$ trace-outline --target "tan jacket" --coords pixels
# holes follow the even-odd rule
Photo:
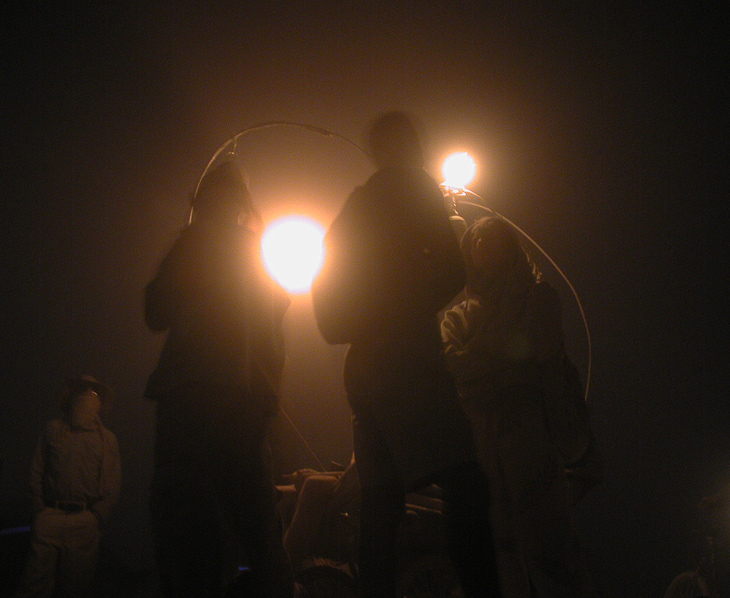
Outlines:
[[[30,481],[32,507],[35,513],[41,511],[47,504],[57,501],[83,503],[103,522],[107,519],[111,510],[118,498],[121,486],[121,466],[119,446],[115,435],[98,421],[94,429],[73,429],[65,419],[55,419],[47,423],[36,448],[32,463]]]

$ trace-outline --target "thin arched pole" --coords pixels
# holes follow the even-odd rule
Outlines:
[[[237,145],[239,140],[247,134],[264,129],[278,127],[287,127],[303,129],[327,137],[341,139],[369,157],[368,153],[361,147],[346,137],[321,127],[300,123],[284,121],[271,121],[250,126],[240,131],[223,143],[213,154],[202,173],[196,185],[193,197],[197,197],[201,183],[211,168],[222,155],[237,155]],[[286,411],[280,405],[279,409],[299,437],[322,471],[326,470],[323,463],[307,440]],[[189,225],[192,221],[193,217],[192,204],[189,215]]]
[[[239,132],[222,144],[214,153],[203,172],[195,188],[195,195],[197,195],[201,182],[211,167],[222,153],[229,149],[232,154],[236,153],[236,146],[238,142],[242,137],[251,132],[268,128],[279,127],[290,127],[303,129],[327,137],[333,137],[341,139],[360,151],[366,156],[370,156],[364,149],[346,137],[331,131],[325,128],[307,124],[285,121],[269,121],[248,127]]]

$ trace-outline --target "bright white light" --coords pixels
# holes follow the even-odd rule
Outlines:
[[[459,189],[465,188],[474,178],[476,174],[476,164],[473,158],[467,152],[460,152],[451,155],[445,159],[442,169],[442,173],[444,178],[444,184],[448,187]]]
[[[309,292],[313,280],[322,266],[324,255],[323,243],[324,229],[316,222],[307,218],[294,216],[280,219],[268,226],[262,238],[262,251],[265,266],[271,275],[288,291],[293,294],[303,294]]]

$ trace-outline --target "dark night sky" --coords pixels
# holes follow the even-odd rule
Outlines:
[[[147,331],[142,320],[142,290],[187,217],[187,199],[214,150],[238,131],[264,121],[286,121],[324,127],[359,144],[364,126],[383,109],[403,108],[417,115],[428,128],[433,175],[449,149],[468,150],[481,166],[472,189],[535,238],[567,274],[580,295],[594,341],[590,401],[594,425],[606,462],[605,483],[579,507],[579,519],[597,578],[607,597],[660,595],[673,575],[696,559],[697,542],[689,531],[701,520],[692,509],[700,497],[719,488],[730,462],[725,403],[726,371],[716,341],[727,317],[708,319],[715,289],[709,276],[721,225],[709,216],[709,100],[716,91],[710,68],[720,41],[698,35],[710,17],[698,2],[693,10],[641,2],[428,2],[355,2],[139,2],[26,4],[6,27],[3,40],[1,280],[3,301],[0,525],[27,524],[24,487],[31,452],[44,421],[56,415],[57,389],[65,376],[87,370],[117,389],[117,402],[106,420],[122,446],[125,483],[120,505],[104,539],[109,550],[132,571],[151,566],[145,497],[151,474],[153,408],[140,397],[163,339]],[[362,153],[338,137],[326,138],[300,128],[278,127],[246,135],[242,147],[253,190],[266,220],[292,209],[317,216],[326,226],[349,191],[372,172]],[[324,463],[347,460],[350,452],[349,413],[339,379],[343,347],[327,347],[316,333],[307,298],[296,298],[286,320],[290,353],[282,405]],[[318,466],[286,421],[279,423],[277,457],[281,471]],[[554,271],[545,269],[564,297],[568,343],[575,360],[586,373],[586,344],[575,302]]]

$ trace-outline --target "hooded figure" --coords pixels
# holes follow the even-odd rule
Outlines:
[[[597,482],[600,465],[588,421],[580,380],[564,350],[560,302],[554,289],[543,279],[523,249],[513,228],[503,220],[486,216],[470,226],[462,238],[461,247],[467,269],[466,299],[446,312],[441,326],[447,360],[455,377],[463,406],[471,420],[483,470],[488,474],[492,496],[491,513],[504,596],[511,598],[549,597],[562,598],[595,596],[574,538],[571,516],[572,494],[582,493]],[[582,484],[575,472],[591,473]]]
[[[145,395],[157,402],[155,465],[151,496],[151,510],[164,596],[219,596],[243,563],[249,566],[258,596],[290,598],[293,590],[292,572],[282,544],[266,433],[277,410],[277,392],[284,361],[282,320],[289,303],[288,295],[265,273],[260,254],[260,223],[241,173],[232,161],[223,161],[204,176],[193,202],[192,223],[184,229],[145,291],[145,317],[150,329],[168,334],[156,368],[148,380]]]

